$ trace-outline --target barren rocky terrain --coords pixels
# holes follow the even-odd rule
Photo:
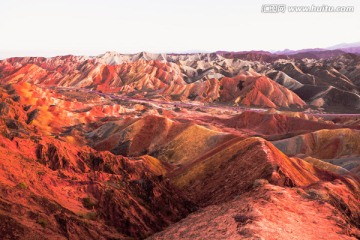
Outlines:
[[[271,54],[267,52],[224,52],[189,54],[123,54],[108,52],[98,56],[61,56],[50,58],[35,57],[9,58],[0,61],[0,239],[287,239],[360,239],[360,55],[339,50]]]

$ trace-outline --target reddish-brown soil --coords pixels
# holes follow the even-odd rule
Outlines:
[[[143,53],[131,55],[108,53],[98,57],[13,58],[0,61],[0,184],[0,239],[143,239],[148,237],[154,239],[360,239],[360,150],[359,119],[356,96],[358,75],[355,70],[358,60],[345,56],[336,60],[343,65],[336,67],[332,60],[278,60],[267,53],[163,55]],[[268,72],[274,71],[301,87],[292,90],[283,82],[270,79]],[[325,114],[321,111],[332,103],[336,109],[343,105],[353,115]],[[244,61],[239,58],[258,60],[271,62]]]

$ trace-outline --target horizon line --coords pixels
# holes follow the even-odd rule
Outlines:
[[[346,47],[346,45],[351,45],[356,44],[356,47],[360,47],[360,41],[356,42],[348,43],[342,43],[326,47],[303,48],[297,49],[290,49],[286,48],[282,50],[266,50],[262,49],[242,50],[215,50],[217,51],[200,50],[173,51],[156,52],[148,51],[144,50],[136,52],[123,52],[115,50],[107,50],[97,54],[88,54],[64,53],[60,53],[63,51],[37,51],[40,53],[32,54],[28,54],[24,53],[23,55],[16,54],[17,51],[4,51],[0,51],[0,56],[0,60],[3,60],[11,58],[39,57],[52,58],[62,56],[72,56],[97,57],[104,54],[109,53],[115,53],[125,55],[134,55],[142,53],[157,54],[179,54],[177,55],[186,54],[192,54],[213,53],[222,52],[235,53],[258,52],[264,52],[276,55],[285,55],[281,52],[289,51],[288,52],[304,51],[319,50],[330,50],[330,51],[350,48],[352,47]],[[13,56],[6,57],[2,57],[1,55],[10,55],[11,52],[15,52]],[[344,45],[345,47],[336,48],[336,47]],[[25,52],[23,51],[18,51],[19,52]]]

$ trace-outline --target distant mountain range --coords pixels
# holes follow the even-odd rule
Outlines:
[[[334,55],[344,53],[352,53],[359,54],[360,52],[360,42],[355,42],[357,43],[344,43],[332,46],[325,48],[318,48],[308,49],[294,50],[286,49],[281,51],[277,51],[273,52],[274,54],[281,55],[293,55],[301,53],[311,53],[309,52],[316,53],[322,52],[327,53],[333,53]]]
[[[94,57],[66,55],[51,58],[35,57],[11,58],[0,61],[0,83],[19,83],[26,82],[39,85],[63,87],[72,87],[83,88],[105,92],[118,92],[139,98],[165,98],[169,101],[177,100],[186,101],[194,100],[204,102],[276,108],[288,108],[303,109],[309,107],[333,111],[360,112],[360,56],[339,50],[312,49],[276,54],[264,51],[232,52],[220,51],[213,53],[174,54],[156,54],[145,52],[133,54],[123,54],[115,52],[108,52]]]
[[[336,56],[346,53],[360,54],[360,42],[353,43],[344,43],[324,48],[312,48],[293,50],[289,49],[279,50],[271,50],[267,51],[263,50],[255,50],[233,51],[229,51],[219,50],[214,53],[222,55],[233,56],[240,55],[271,55],[271,59],[276,59],[289,57],[294,58],[303,58],[304,56],[310,58],[326,58]],[[6,56],[14,57],[14,55],[21,57],[32,56],[56,56],[53,52],[49,53],[43,51],[39,54],[35,54],[32,51],[24,53],[23,55],[19,55],[19,52],[13,55],[10,54],[10,51],[0,51],[0,60],[7,58]],[[167,53],[162,53],[159,55],[168,55],[172,56],[181,55],[192,55],[202,53],[212,53],[211,51],[197,50],[184,51],[186,52],[176,53],[171,52]],[[128,54],[130,53],[120,54],[126,56],[134,56],[142,53],[141,53]],[[112,51],[108,51],[106,54],[114,53],[119,54],[118,52]],[[146,52],[147,54],[158,55],[158,54],[150,53]],[[67,54],[58,54],[61,55],[69,55]],[[93,57],[97,57],[97,55],[93,55]],[[83,56],[83,54],[79,54]]]

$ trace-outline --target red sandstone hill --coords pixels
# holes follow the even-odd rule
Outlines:
[[[313,189],[302,190],[298,188],[292,189],[280,187],[268,184],[263,180],[259,180],[249,192],[240,196],[236,199],[223,204],[209,206],[198,212],[192,214],[183,220],[171,226],[163,231],[152,236],[148,239],[259,239],[330,239],[356,239],[359,233],[358,230],[349,228],[348,222],[341,217],[342,213],[332,205],[324,202],[314,201],[314,199],[319,199],[329,197],[323,194],[323,190]],[[344,186],[341,182],[336,182],[325,187],[335,189]],[[340,198],[341,195],[332,195]],[[340,194],[346,192],[337,192]],[[350,232],[353,236],[348,235]]]
[[[10,83],[27,82],[49,86],[76,87],[82,87],[93,88],[97,90],[112,92],[119,91],[141,90],[146,91],[146,89],[154,90],[165,87],[171,81],[178,85],[184,83],[183,81],[172,68],[171,63],[168,64],[155,61],[146,62],[140,61],[133,63],[126,63],[119,65],[104,65],[99,63],[95,64],[92,62],[85,61],[82,65],[69,71],[64,71],[61,69],[54,69],[46,65],[33,63],[28,63],[16,68],[14,67],[12,73],[2,79],[2,83]]]
[[[311,184],[322,180],[331,181],[337,178],[332,173],[315,168],[310,164],[300,159],[291,159],[282,153],[270,143],[260,138],[248,138],[244,140],[232,140],[227,144],[204,155],[198,158],[189,160],[176,170],[170,174],[170,177],[179,188],[185,189],[191,199],[197,203],[203,206],[225,202],[247,191],[252,185],[256,179],[266,179],[271,183],[276,185],[292,187],[297,186],[307,186]]]
[[[337,64],[331,59],[285,60],[292,63],[281,67],[282,59],[269,63],[232,58],[225,58],[218,54],[205,54],[173,55],[144,53],[129,55],[107,53],[97,57],[14,58],[0,61],[0,92],[0,235],[5,239],[44,239],[51,235],[55,239],[142,239],[153,235],[153,239],[208,238],[230,239],[245,238],[283,239],[359,238],[360,202],[358,139],[358,116],[349,115],[345,117],[309,114],[257,109],[248,111],[232,105],[301,109],[324,99],[323,107],[334,101],[333,93],[323,94],[321,89],[335,89],[345,96],[355,96],[352,106],[357,107],[356,71],[357,59],[337,58]],[[290,90],[295,84],[300,92],[306,103]],[[273,80],[263,76],[279,66]]]
[[[233,54],[225,56],[219,53],[174,55],[142,53],[129,55],[109,52],[99,56],[93,57],[62,56],[51,58],[32,57],[7,59],[0,61],[0,83],[10,83],[27,82],[49,86],[80,87],[106,92],[127,94],[131,96],[172,100],[212,102],[221,101],[246,105],[266,107],[303,107],[308,104],[316,108],[324,108],[336,111],[342,106],[347,111],[355,111],[359,109],[360,98],[358,84],[358,59],[350,57],[346,54],[325,60],[316,58],[312,59],[290,59],[276,55],[276,60],[267,60],[261,56],[273,56],[269,53],[260,53],[259,59],[254,52],[246,53],[250,58],[239,58]],[[246,80],[238,75],[247,75]],[[265,77],[270,76],[271,80]]]
[[[299,97],[296,94],[275,82],[264,76],[258,77],[250,77],[243,75],[241,75],[235,78],[223,78],[221,81],[221,85],[223,88],[220,92],[220,101],[234,101],[237,103],[248,106],[257,106],[273,108],[282,107],[295,107],[302,108],[307,104]]]
[[[219,121],[225,126],[238,129],[242,129],[251,130],[256,133],[270,136],[288,134],[296,134],[313,131],[321,129],[330,129],[339,128],[339,126],[334,124],[330,122],[321,121],[315,118],[311,119],[306,115],[297,116],[293,116],[279,113],[261,113],[249,111],[246,111],[238,115],[225,120]]]
[[[333,164],[342,168],[360,177],[360,135],[358,130],[348,129],[343,129],[325,130],[325,129],[305,134],[282,140],[274,141],[275,146],[287,155],[292,156],[312,157],[315,158],[320,159],[319,165],[324,165],[324,162]],[[311,158],[308,160],[312,161]]]
[[[218,73],[210,73],[214,70],[219,71],[216,67],[201,60],[194,72],[191,66],[187,67],[177,63],[154,60],[147,60],[139,59],[133,62],[124,62],[117,65],[106,65],[99,59],[91,59],[69,56],[48,59],[40,58],[16,58],[0,61],[0,68],[2,75],[0,79],[1,83],[16,83],[27,82],[40,85],[66,87],[81,87],[104,92],[119,92],[132,95],[138,94],[144,97],[154,98],[167,97],[174,100],[194,100],[208,102],[220,101],[225,102],[234,102],[250,106],[251,105],[265,107],[303,107],[305,104],[296,94],[265,77],[256,78],[234,75],[234,79],[224,77]],[[261,76],[252,70],[247,70],[254,76]],[[237,68],[241,68],[243,63],[238,63]],[[239,73],[240,69],[231,74]],[[223,64],[229,64],[226,59]],[[54,67],[60,65],[64,67]],[[244,86],[240,85],[244,82]]]
[[[44,239],[42,236],[52,236],[59,239],[69,238],[73,239],[122,238],[130,237],[142,238],[160,230],[171,223],[187,215],[196,206],[189,201],[167,181],[162,178],[162,171],[157,160],[149,157],[144,157],[133,159],[116,156],[108,152],[98,152],[88,147],[78,147],[71,143],[47,135],[52,128],[37,128],[30,120],[20,103],[9,98],[8,91],[1,90],[0,143],[0,162],[1,168],[0,189],[1,193],[0,206],[0,225],[1,236],[5,239],[12,239],[20,237]]]
[[[221,128],[196,124],[186,121],[177,120],[176,112],[167,114],[173,118],[149,115],[136,118],[132,115],[124,118],[124,112],[118,111],[117,102],[93,94],[74,91],[67,92],[38,88],[26,83],[13,85],[1,90],[0,120],[1,140],[0,150],[1,178],[1,223],[2,235],[12,239],[17,236],[38,237],[52,235],[58,238],[80,239],[84,237],[94,239],[102,236],[106,239],[133,237],[143,238],[161,230],[180,219],[197,224],[215,215],[211,209],[237,209],[242,212],[243,203],[231,204],[239,197],[247,199],[256,207],[264,193],[253,192],[253,186],[266,180],[273,184],[266,187],[275,191],[268,194],[268,199],[274,199],[286,207],[290,203],[300,203],[299,208],[279,209],[270,200],[266,208],[280,215],[300,219],[299,213],[306,208],[308,217],[314,216],[321,202],[327,202],[318,220],[330,236],[357,236],[359,187],[356,178],[346,173],[342,177],[319,165],[315,166],[308,160],[287,157],[266,140],[221,132]],[[227,236],[268,236],[269,232],[255,228],[249,232],[241,217],[233,219],[230,213],[226,221],[238,223],[240,231],[229,231]],[[252,128],[246,117],[255,119],[262,114],[245,114],[224,119],[224,127],[238,121]],[[269,114],[269,125],[274,120],[279,122],[305,121],[299,128],[307,128],[305,115],[292,119],[288,117]],[[286,219],[269,221],[270,212],[262,211],[263,217],[253,221],[273,229]],[[137,156],[132,158],[117,156],[105,151],[99,152],[86,146],[91,141],[98,150],[110,150],[115,153]],[[301,220],[303,227],[307,226],[308,237],[315,231],[316,227],[309,224],[308,218]],[[339,233],[333,220],[326,219],[329,213],[347,231]],[[132,114],[138,114],[137,107],[122,103],[125,110]],[[186,219],[187,214],[196,209],[194,205],[209,206]],[[290,195],[281,196],[275,185],[282,186]],[[190,230],[194,234],[202,235],[210,230],[206,227],[204,231]],[[296,187],[306,202],[289,189]],[[286,229],[295,231],[295,224],[291,221]],[[191,217],[202,213],[202,218],[195,221]],[[173,236],[169,231],[155,236]],[[252,217],[255,212],[249,211],[244,218]],[[280,132],[289,130],[280,127]],[[284,236],[285,232],[280,232],[278,236]],[[140,156],[146,153],[154,156]],[[18,215],[19,211],[23,213],[24,217]],[[143,106],[141,111],[150,107]],[[345,200],[340,196],[348,196]]]
[[[169,177],[176,186],[184,190],[188,197],[201,206],[216,204],[228,201],[248,191],[256,179],[263,178],[276,185],[292,187],[305,187],[323,181],[334,181],[338,179],[345,182],[349,181],[357,184],[351,175],[348,181],[334,173],[339,172],[334,166],[331,168],[316,164],[316,168],[308,159],[288,158],[270,143],[260,138],[247,138],[239,137],[229,134],[222,134],[216,131],[194,125],[180,124],[162,117],[149,116],[145,118],[128,123],[122,128],[120,122],[108,124],[91,133],[91,137],[98,136],[112,139],[101,144],[104,149],[109,145],[109,150],[114,151],[113,144],[127,143],[120,148],[127,154],[140,155],[145,153],[153,155],[160,159],[165,165],[163,174]],[[136,138],[141,139],[145,147],[140,151],[133,148],[140,145]],[[318,127],[324,126],[331,128],[332,124],[319,122]],[[306,119],[295,118],[294,123],[298,119],[300,123]],[[306,129],[307,123],[298,127]],[[280,120],[286,120],[285,116],[280,115]],[[149,146],[145,143],[155,143]],[[102,139],[93,139],[102,142]],[[358,194],[358,189],[353,194]],[[113,138],[110,136],[118,136]]]
[[[349,193],[349,189],[341,182],[329,183],[324,186],[320,185],[314,186],[305,190],[298,188],[285,188],[268,184],[266,180],[257,180],[252,189],[248,192],[231,201],[221,204],[208,206],[201,211],[196,212],[179,222],[171,226],[163,231],[152,236],[148,239],[261,239],[321,239],[325,240],[330,239],[355,239],[359,238],[359,230],[351,227],[348,222],[352,220],[344,220],[347,210],[340,210],[334,206],[322,200],[329,198],[338,204],[348,201],[343,194]],[[325,188],[331,189],[331,194],[326,194]],[[356,210],[360,206],[352,205],[352,211]],[[354,198],[350,201],[356,202]]]

